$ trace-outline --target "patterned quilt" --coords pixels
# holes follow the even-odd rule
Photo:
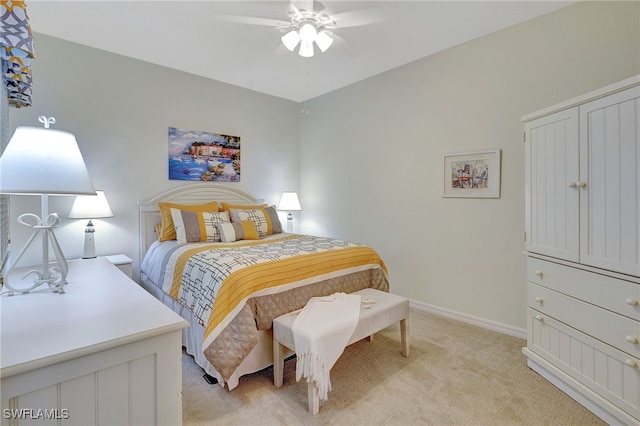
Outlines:
[[[337,291],[352,292],[369,287],[388,291],[387,269],[376,252],[369,247],[347,241],[313,236],[288,234],[257,241],[243,241],[230,245],[226,243],[200,244],[190,247],[185,247],[168,258],[164,276],[159,284],[165,292],[191,310],[206,330],[202,350],[209,361],[226,381],[258,342],[258,330],[270,329],[273,318],[304,306],[310,297],[328,295]]]

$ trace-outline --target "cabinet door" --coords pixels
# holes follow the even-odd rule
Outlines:
[[[525,124],[526,186],[525,193],[526,223],[526,246],[528,251],[574,261],[579,261],[579,232],[578,189],[570,187],[579,179],[579,169],[578,108],[572,108],[531,121]]]
[[[580,258],[582,263],[611,270],[634,275],[640,275],[640,172],[638,168],[640,164],[640,87],[635,87],[580,106],[580,181],[587,184],[580,188],[581,233],[580,238]]]

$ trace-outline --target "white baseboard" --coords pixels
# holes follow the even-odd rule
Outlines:
[[[410,300],[410,307],[417,310],[444,317],[490,330],[515,337],[525,340],[527,339],[527,333],[526,329],[522,329],[482,318],[450,310],[436,306],[413,300]]]

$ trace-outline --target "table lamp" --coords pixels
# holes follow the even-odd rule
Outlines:
[[[288,211],[287,218],[287,232],[292,234],[293,230],[293,218],[292,211],[301,211],[301,206],[299,202],[298,197],[296,192],[283,192],[280,202],[278,206],[278,210],[283,211]]]
[[[96,258],[95,243],[95,229],[91,219],[113,217],[113,214],[103,191],[97,190],[95,195],[80,195],[76,197],[69,214],[67,218],[80,219],[89,219],[85,229],[85,233],[83,254],[82,259]]]
[[[40,116],[39,121],[44,124],[44,128],[26,127],[17,127],[5,150],[0,157],[0,193],[16,195],[39,195],[41,199],[41,216],[31,213],[24,213],[18,217],[18,223],[32,228],[32,232],[26,243],[13,262],[9,262],[3,274],[6,278],[4,284],[11,293],[27,293],[45,284],[54,292],[63,293],[68,271],[68,265],[53,230],[60,223],[60,214],[48,212],[48,199],[49,195],[64,196],[83,194],[96,194],[74,135],[68,132],[49,129],[50,124],[55,124],[55,118]],[[37,236],[41,236],[42,252],[42,264],[40,270],[32,269],[23,278],[32,274],[37,275],[32,284],[17,289],[12,282],[9,275]],[[50,243],[56,262],[50,263],[49,252]]]

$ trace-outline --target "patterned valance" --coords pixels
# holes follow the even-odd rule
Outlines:
[[[0,60],[2,67],[2,79],[7,91],[9,105],[19,108],[30,106],[32,89],[31,60],[35,58],[32,35],[26,10],[26,4],[24,0],[0,0]]]

